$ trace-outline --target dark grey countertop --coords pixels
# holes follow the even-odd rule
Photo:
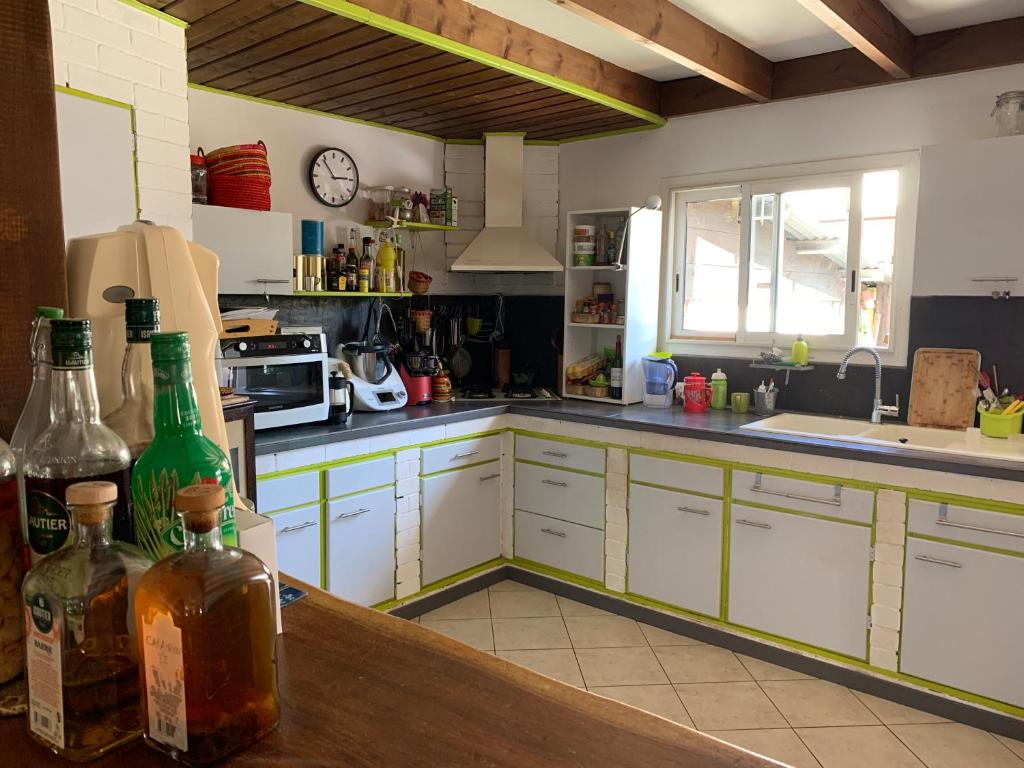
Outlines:
[[[345,426],[311,425],[261,431],[256,433],[256,451],[259,455],[497,415],[507,412],[614,428],[627,429],[762,448],[991,478],[1024,481],[1024,464],[1001,459],[938,453],[892,446],[882,446],[786,434],[740,430],[741,426],[762,418],[752,414],[736,415],[729,411],[709,411],[702,414],[684,413],[681,408],[653,409],[640,405],[620,406],[584,401],[564,400],[549,402],[497,403],[461,402],[414,407],[379,413],[354,413]]]

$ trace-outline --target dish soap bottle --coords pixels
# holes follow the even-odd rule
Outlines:
[[[227,495],[219,485],[195,485],[178,490],[173,504],[183,519],[186,549],[159,562],[142,579],[135,594],[135,616],[144,685],[143,708],[147,743],[187,764],[206,764],[252,744],[276,727],[280,713],[277,679],[275,586],[269,568],[254,555],[222,543],[220,523]]]
[[[798,334],[797,339],[793,342],[791,350],[791,359],[794,365],[799,366],[805,366],[808,362],[808,346],[801,334]]]
[[[29,571],[22,586],[26,633],[26,664],[28,683],[28,728],[31,737],[58,755],[76,761],[91,760],[141,735],[140,681],[131,598],[141,577],[153,562],[135,547],[112,540],[113,513],[119,490],[113,482],[95,481],[68,485],[65,498],[75,527],[74,545],[46,557]]]
[[[711,377],[711,409],[724,410],[727,406],[728,399],[727,392],[728,387],[726,374],[719,367]]]

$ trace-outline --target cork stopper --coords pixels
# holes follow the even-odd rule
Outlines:
[[[196,484],[177,490],[175,497],[174,506],[182,515],[184,525],[187,529],[196,533],[207,533],[219,525],[221,508],[226,504],[226,494],[224,488],[219,485],[209,484]]]
[[[107,481],[87,481],[73,484],[67,487],[65,493],[65,498],[68,505],[75,507],[75,515],[77,520],[84,525],[95,525],[103,522],[111,516],[111,505],[117,501],[118,490],[114,483]]]

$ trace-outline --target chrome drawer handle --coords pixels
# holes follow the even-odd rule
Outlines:
[[[479,481],[483,482],[498,478],[500,477],[500,473],[496,473],[484,476],[479,478]]]
[[[749,489],[751,492],[780,497],[796,501],[800,501],[837,506],[842,506],[842,486],[838,485],[834,486],[834,495],[831,499],[795,494],[779,491],[775,491],[762,487],[762,474],[758,473],[755,477],[755,482]]]
[[[962,564],[954,561],[946,560],[932,557],[925,555],[915,555],[915,559],[924,562],[941,565],[954,568],[963,568]]]
[[[755,527],[763,529],[772,529],[772,525],[767,523],[760,522],[743,519],[737,519],[735,522],[738,524],[748,526]]]
[[[279,533],[282,534],[304,529],[317,525],[317,521],[308,521],[303,523],[294,525],[287,526],[281,529]]]
[[[545,479],[541,481],[544,484],[550,485],[558,487],[568,487],[568,483],[564,482]]]
[[[710,512],[706,510],[703,510],[684,506],[676,507],[678,511],[704,516],[710,516]]]
[[[939,515],[936,521],[937,525],[965,530],[1020,538],[1024,538],[1024,533],[967,524],[949,521],[947,518],[948,508],[947,504],[941,503],[939,510]]]
[[[458,454],[453,455],[450,460],[454,461],[471,457],[478,454],[480,450],[475,450],[464,453]]]
[[[357,516],[371,511],[370,508],[360,508],[360,509],[350,512],[338,514],[335,518],[335,520],[345,519]]]
[[[543,451],[541,455],[557,458],[564,459],[568,459],[568,454],[560,452],[550,451]]]
[[[566,538],[567,534],[561,531],[557,531],[549,528],[543,528],[542,531],[544,533],[562,538]]]

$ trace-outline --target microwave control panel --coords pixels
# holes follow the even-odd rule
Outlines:
[[[248,337],[234,339],[224,339],[220,341],[223,358],[231,358],[262,357],[311,354],[318,354],[322,352],[321,335],[291,334]]]

